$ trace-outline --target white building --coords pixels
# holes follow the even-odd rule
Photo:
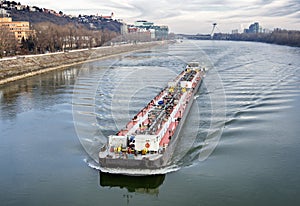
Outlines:
[[[0,17],[4,17],[9,16],[9,13],[6,12],[8,11],[4,10],[6,9],[0,8]]]
[[[139,20],[135,22],[134,25],[134,26],[139,27],[149,27],[149,28],[153,26],[155,24],[153,22],[149,22],[144,20]]]

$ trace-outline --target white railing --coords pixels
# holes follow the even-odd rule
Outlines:
[[[159,141],[161,141],[161,140],[167,131],[171,123],[175,118],[175,116],[179,109],[183,103],[183,101],[185,101],[187,93],[186,91],[181,97],[178,103],[171,114],[168,120],[163,126],[163,127],[159,133],[158,134]]]

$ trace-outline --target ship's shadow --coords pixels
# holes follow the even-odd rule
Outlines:
[[[130,176],[114,174],[99,172],[99,176],[100,186],[105,187],[114,187],[125,188],[130,192],[136,192],[141,193],[154,194],[154,195],[159,193],[159,188],[162,184],[164,182],[165,176],[164,174],[160,175],[138,176]]]

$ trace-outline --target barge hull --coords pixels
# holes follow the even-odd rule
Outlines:
[[[172,139],[169,144],[164,153],[157,158],[155,159],[150,159],[146,157],[145,157],[141,159],[133,159],[115,158],[111,158],[105,157],[103,158],[99,157],[99,162],[101,167],[106,168],[113,168],[118,169],[116,168],[125,169],[161,169],[170,165],[173,154],[176,148],[180,133],[181,130],[189,113],[194,101],[194,97],[197,92],[198,92],[199,88],[202,83],[202,76],[200,81],[194,89],[191,95],[191,99],[188,102],[184,113],[176,128],[176,130],[172,137]]]

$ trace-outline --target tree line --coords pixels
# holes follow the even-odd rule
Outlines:
[[[214,35],[214,39],[226,40],[243,41],[252,41],[268,43],[281,45],[285,45],[297,47],[300,47],[300,31],[286,30],[278,29],[276,29],[270,33],[252,33],[232,34],[216,34]]]
[[[71,23],[64,25],[58,25],[53,23],[47,22],[42,23],[34,24],[33,27],[34,33],[27,38],[23,38],[21,42],[17,42],[14,36],[14,33],[10,32],[8,28],[1,28],[0,35],[0,57],[6,56],[10,56],[18,54],[40,54],[48,52],[54,52],[95,47],[103,46],[114,38],[118,36],[117,32],[110,31],[106,29],[102,30],[92,30],[88,29],[82,25],[78,25]]]
[[[118,33],[107,30],[90,30],[86,28],[82,25],[75,25],[71,23],[66,25],[58,25],[51,23],[39,23],[33,26],[36,32],[35,36],[31,38],[35,43],[33,47],[29,47],[27,46],[32,45],[32,41],[29,39],[23,41],[22,46],[27,50],[31,51],[35,50],[36,53],[53,52],[77,49],[96,47],[104,45],[104,44],[117,36]]]

